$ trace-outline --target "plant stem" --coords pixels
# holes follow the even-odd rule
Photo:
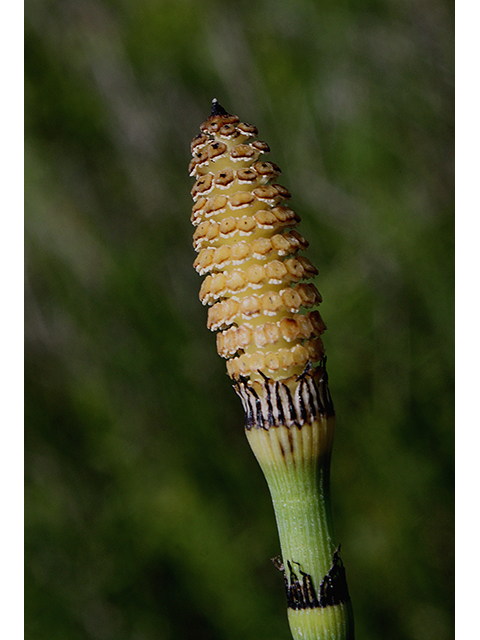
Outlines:
[[[217,332],[217,350],[227,361],[227,370],[243,403],[248,440],[262,468],[271,492],[278,528],[283,559],[279,567],[283,572],[287,594],[289,621],[294,638],[312,640],[352,640],[353,621],[344,568],[335,545],[330,502],[329,476],[334,427],[334,413],[327,383],[324,346],[321,337],[326,327],[319,313],[310,309],[321,302],[321,295],[309,280],[319,272],[310,261],[297,254],[307,248],[308,242],[295,229],[300,217],[284,204],[292,195],[275,181],[281,170],[273,163],[260,160],[261,154],[268,153],[269,145],[256,139],[257,129],[229,113],[214,98],[210,116],[192,142],[192,159],[189,166],[190,175],[194,175],[192,221],[195,226],[194,245],[198,255],[193,265],[201,275],[207,274],[200,290],[200,301],[210,305],[207,326]]]
[[[307,410],[305,421],[290,418],[288,426],[271,419],[268,427],[264,420],[251,420],[246,429],[247,438],[266,478],[273,502],[282,553],[281,568],[284,574],[287,597],[289,622],[294,640],[349,640],[353,638],[353,618],[344,569],[336,548],[330,500],[330,466],[335,420],[331,403],[325,401],[326,409],[311,419]],[[270,403],[275,386],[271,381],[264,381],[264,388],[269,391]],[[293,387],[293,399],[301,397],[300,383]],[[329,398],[326,380],[322,380],[324,398]],[[260,397],[258,384],[255,394]],[[310,388],[315,381],[310,378]]]

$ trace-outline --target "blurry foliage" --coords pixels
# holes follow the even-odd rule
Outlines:
[[[191,267],[189,144],[215,95],[226,108],[258,126],[283,174],[310,245],[308,255],[319,267],[331,387],[338,415],[332,486],[336,526],[354,605],[358,638],[402,640],[445,640],[452,637],[453,359],[453,6],[446,0],[268,0],[228,3],[211,0],[26,0],[26,85],[26,637],[32,640],[288,639],[282,578],[268,560],[279,552],[273,512],[263,477],[243,435],[243,414],[205,324],[206,311],[197,300],[200,280]]]

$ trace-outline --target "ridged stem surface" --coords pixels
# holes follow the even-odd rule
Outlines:
[[[309,424],[304,424],[301,428],[281,426],[268,429],[247,429],[247,437],[267,480],[275,512],[282,554],[282,564],[287,586],[287,596],[289,600],[288,618],[294,639],[319,640],[346,640],[354,637],[350,601],[333,604],[314,602],[319,600],[328,580],[327,576],[333,567],[336,549],[330,501],[329,471],[334,428],[334,416],[323,416]],[[295,580],[301,587],[301,591],[295,590]]]

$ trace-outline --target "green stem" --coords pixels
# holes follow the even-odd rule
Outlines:
[[[334,427],[334,416],[325,414],[300,426],[296,424],[271,426],[267,429],[255,427],[247,429],[247,437],[266,478],[272,498],[279,534],[287,593],[289,622],[294,639],[313,640],[351,640],[353,636],[353,619],[345,578],[345,573],[336,549],[331,509],[329,476]]]

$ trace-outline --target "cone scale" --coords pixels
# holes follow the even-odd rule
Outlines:
[[[257,139],[257,128],[228,113],[214,99],[210,116],[191,143],[192,159],[189,170],[196,179],[192,192],[194,203],[191,220],[195,228],[194,247],[198,254],[194,267],[204,278],[200,291],[200,300],[209,307],[207,326],[217,333],[218,353],[227,360],[227,370],[244,407],[246,436],[266,478],[274,507],[282,555],[275,563],[284,575],[289,623],[294,640],[349,640],[353,638],[353,619],[345,572],[334,533],[330,501],[330,466],[335,422],[333,405],[328,388],[325,354],[321,336],[326,327],[316,307],[322,300],[311,279],[319,272],[301,253],[309,244],[295,228],[301,219],[288,205],[290,192],[275,181],[281,172],[278,166],[262,157],[269,152],[268,144]]]

